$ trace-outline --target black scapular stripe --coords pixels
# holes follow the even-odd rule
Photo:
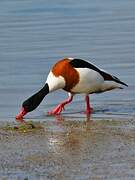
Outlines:
[[[104,79],[104,80],[113,81],[114,81],[123,85],[128,86],[128,85],[121,81],[116,77],[109,74],[101,70],[94,65],[84,60],[80,59],[74,59],[70,61],[70,64],[75,68],[88,68],[93,70],[99,73]]]
[[[87,68],[91,69],[100,73],[100,69],[95,66],[92,64],[84,60],[80,59],[74,59],[70,61],[70,64],[75,68]]]

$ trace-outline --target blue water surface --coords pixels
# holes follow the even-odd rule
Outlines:
[[[113,117],[115,115],[122,115],[131,117],[135,117],[135,32],[135,0],[118,0],[109,1],[107,0],[80,0],[76,1],[68,0],[57,0],[53,1],[47,0],[1,0],[0,3],[0,120],[14,120],[15,115],[17,114],[23,101],[41,88],[44,84],[50,68],[56,61],[65,57],[72,57],[83,58],[88,60],[118,77],[129,85],[129,87],[122,90],[113,91],[98,95],[92,95],[91,100],[92,105],[95,109],[95,113],[92,117],[105,116]],[[44,119],[46,112],[67,96],[64,91],[57,91],[47,96],[38,109],[28,115],[28,117],[39,118]],[[85,109],[83,96],[77,95],[71,105],[67,107],[65,113],[71,115],[71,114]]]

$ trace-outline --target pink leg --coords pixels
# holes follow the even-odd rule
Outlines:
[[[86,102],[86,114],[91,114],[93,110],[94,109],[90,107],[90,100],[89,95],[86,95],[86,100],[85,98]]]
[[[69,93],[69,97],[64,101],[56,106],[53,110],[48,112],[48,115],[56,115],[61,113],[64,108],[65,105],[70,103],[73,99],[73,94]]]

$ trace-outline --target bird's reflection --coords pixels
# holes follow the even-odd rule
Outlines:
[[[71,117],[66,117],[61,114],[57,115],[55,117],[56,122],[59,124],[59,123],[64,121],[66,118],[70,118]],[[86,122],[91,122],[92,120],[92,115],[91,114],[87,114],[85,115],[87,116],[83,117],[83,121]],[[74,119],[80,119],[80,117],[74,117]]]
[[[49,149],[52,151],[56,153],[65,152],[65,151],[69,153],[74,151],[74,152],[78,151],[76,152],[80,151],[83,143],[87,137],[88,133],[89,132],[91,131],[91,127],[93,120],[92,122],[91,117],[92,116],[88,115],[84,118],[80,120],[79,119],[74,117],[74,119],[69,117],[66,117],[62,115],[56,115],[55,118],[54,128],[56,131],[50,134],[49,139],[48,137]],[[53,128],[52,129],[53,131]]]

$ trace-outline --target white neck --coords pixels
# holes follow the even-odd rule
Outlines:
[[[61,76],[55,77],[51,71],[50,72],[48,75],[46,83],[48,83],[49,88],[49,92],[55,91],[55,90],[64,88],[65,86],[65,81],[63,77]]]

